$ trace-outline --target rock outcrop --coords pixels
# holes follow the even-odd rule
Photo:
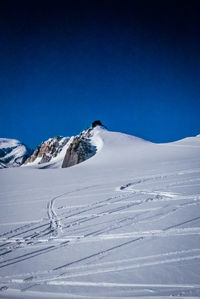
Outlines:
[[[67,150],[63,161],[62,168],[69,167],[80,163],[88,159],[93,156],[96,152],[96,146],[93,145],[90,140],[92,129],[88,129],[79,135],[75,137],[74,137]]]
[[[92,128],[93,128],[97,126],[103,126],[103,125],[100,120],[94,120],[96,121],[92,122]]]
[[[56,136],[56,137],[48,139],[48,140],[44,142],[40,145],[37,148],[29,158],[25,161],[24,165],[35,162],[36,158],[38,160],[37,163],[40,164],[46,163],[50,162],[52,158],[56,157],[61,151],[65,145],[66,145],[70,138],[66,137]]]

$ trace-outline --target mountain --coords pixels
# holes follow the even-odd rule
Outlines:
[[[95,155],[97,151],[97,147],[93,137],[94,137],[95,129],[90,128],[84,131],[79,135],[73,138],[72,139],[66,152],[62,165],[63,168],[72,166],[81,163]]]
[[[65,168],[73,166],[85,161],[96,155],[102,147],[104,142],[104,139],[108,139],[110,144],[112,139],[112,148],[112,157],[117,154],[118,150],[123,146],[125,151],[129,150],[130,146],[136,146],[139,144],[143,144],[147,142],[139,138],[135,137],[125,134],[116,133],[108,131],[101,123],[100,121],[96,121],[92,123],[92,127],[85,130],[76,136],[68,137],[63,137],[59,136],[49,139],[41,144],[37,148],[33,153],[25,162],[23,166],[42,169],[51,168]],[[105,151],[107,148],[107,144],[106,146]]]
[[[80,163],[90,158],[95,155],[98,149],[98,145],[97,145],[94,137],[96,130],[94,126],[85,130],[76,136],[68,137],[63,137],[59,136],[49,139],[41,144],[37,148],[29,158],[25,161],[24,166],[43,169],[48,168],[64,168],[72,166]]]
[[[17,167],[0,171],[0,288],[0,298],[85,298],[89,299],[110,298],[200,298],[200,218],[199,214],[200,202],[200,136],[190,137],[172,143],[156,144],[130,135],[109,131],[98,125],[68,140],[59,153],[48,162],[38,164],[42,157],[35,158],[35,166]],[[46,169],[42,171],[36,169],[46,163],[58,169]],[[61,168],[63,161],[68,165],[74,162],[73,167]],[[81,158],[85,158],[85,153],[91,157],[81,163]],[[54,142],[47,145],[51,148]],[[53,154],[49,148],[48,153]]]
[[[41,143],[33,153],[17,140],[1,139],[2,146],[7,147],[2,150],[0,162],[0,168],[20,166],[42,169],[53,168],[65,168],[73,166],[85,161],[93,157],[99,164],[104,165],[104,162],[109,163],[114,160],[115,164],[121,161],[125,158],[125,163],[132,159],[133,150],[136,157],[142,150],[143,154],[143,159],[148,159],[149,155],[151,155],[151,160],[154,156],[158,159],[161,153],[165,152],[163,145],[158,145],[130,135],[108,131],[101,123],[99,120],[92,123],[92,127],[85,130],[76,136],[68,137],[57,136],[49,139]],[[185,146],[189,143],[190,146],[199,146],[199,135],[196,137],[189,137],[178,141],[164,144],[168,147],[171,146]],[[97,154],[103,146],[103,151],[97,155]],[[148,151],[146,146],[148,142]],[[168,155],[168,149],[165,155]]]
[[[0,141],[0,168],[20,166],[42,169],[51,168],[64,168],[72,166],[80,163],[90,158],[95,155],[98,149],[94,139],[95,131],[95,126],[100,126],[103,128],[100,121],[95,121],[97,122],[93,122],[92,127],[85,130],[76,136],[68,137],[57,136],[49,139],[41,143],[34,151],[30,151],[27,147],[16,140],[10,139],[1,138]]]
[[[18,167],[22,165],[29,156],[31,155],[32,151],[19,141],[14,139],[0,138],[0,168],[14,167]]]

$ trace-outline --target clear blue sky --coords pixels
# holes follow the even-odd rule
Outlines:
[[[1,109],[0,120],[0,137],[17,138],[32,148],[48,138],[56,135],[71,136],[88,127],[93,120],[100,119],[110,130],[123,132],[156,142],[167,142],[200,133],[200,1],[125,1],[86,1],[20,1],[2,0],[0,4],[0,104]]]

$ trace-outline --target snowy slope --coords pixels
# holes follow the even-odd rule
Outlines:
[[[200,136],[187,138],[176,142],[164,144],[155,144],[129,135],[112,132],[96,127],[91,140],[98,149],[97,154],[86,161],[70,168],[38,170],[24,167],[0,170],[0,258],[0,285],[1,289],[0,298],[132,298],[136,297],[147,298],[200,298],[200,217],[199,213],[200,201]]]
[[[16,167],[22,165],[23,163],[31,153],[31,151],[23,144],[19,141],[14,139],[0,138],[0,168],[12,167]]]

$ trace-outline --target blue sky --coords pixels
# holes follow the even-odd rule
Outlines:
[[[17,1],[7,1],[0,3],[0,38],[1,42],[0,55],[0,100],[1,104],[0,133],[1,137],[16,138],[33,147],[50,137],[57,135],[70,136],[78,133],[90,125],[93,120],[100,119],[110,130],[123,132],[156,142],[167,142],[200,133],[200,54],[200,25],[199,6],[197,1],[125,1],[55,1]]]

